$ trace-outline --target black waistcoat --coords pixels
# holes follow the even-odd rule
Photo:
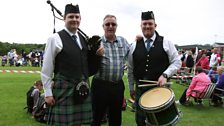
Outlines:
[[[61,51],[56,57],[55,64],[55,68],[54,72],[55,74],[59,73],[64,76],[70,79],[81,79],[81,78],[83,75],[86,79],[88,76],[88,60],[87,62],[88,54],[88,50],[86,42],[84,38],[79,34],[80,41],[82,46],[82,51],[79,47],[74,41],[70,35],[64,30],[60,31],[58,33],[62,41],[63,47]]]
[[[169,65],[169,61],[168,56],[165,51],[163,47],[163,37],[158,35],[158,33],[156,33],[157,35],[155,40],[149,52],[147,52],[143,39],[140,41],[136,43],[136,47],[133,54],[133,58],[134,68],[133,70],[135,79],[137,80],[142,79],[146,79],[150,80],[157,81],[160,76],[168,67]]]

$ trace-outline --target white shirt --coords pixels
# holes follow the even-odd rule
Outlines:
[[[217,64],[218,60],[217,55],[218,54],[212,53],[210,59],[210,61],[209,66],[212,67],[216,65],[219,65]]]
[[[153,47],[153,44],[155,40],[156,36],[155,32],[154,34],[150,39],[153,41],[150,43],[150,47]],[[144,43],[145,43],[145,47],[147,47],[147,41],[146,43],[147,38],[145,37],[143,37]]]
[[[163,47],[168,56],[168,58],[170,63],[169,67],[162,73],[165,73],[170,77],[178,71],[181,67],[181,61],[178,57],[178,53],[173,43],[172,42],[165,39],[163,41]],[[128,55],[128,78],[129,88],[130,90],[134,90],[134,82],[135,80],[134,81],[133,67],[134,69],[133,62],[133,53],[136,47],[136,43],[133,43],[130,48],[130,51]],[[155,32],[154,35],[151,39],[153,40],[153,41],[152,45],[154,43],[156,36]],[[145,40],[147,38],[144,38],[144,42]],[[153,48],[153,45],[152,46]]]
[[[54,34],[48,38],[45,49],[44,59],[43,62],[43,66],[41,72],[41,79],[43,84],[43,88],[45,93],[45,97],[49,96],[53,96],[51,86],[53,83],[52,78],[53,80],[53,76],[55,65],[55,57],[56,57],[58,53],[60,53],[63,47],[62,41],[58,33],[56,33]],[[77,42],[79,43],[79,47],[81,47],[82,48],[79,37],[76,31],[75,35],[77,36]],[[70,32],[69,32],[66,28],[65,29],[71,36],[75,34]]]

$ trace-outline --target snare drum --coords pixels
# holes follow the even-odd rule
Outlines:
[[[150,90],[149,90],[142,95],[139,100],[139,105],[144,112],[145,110],[146,116],[146,124],[152,126],[162,126],[175,125],[180,117],[180,115],[176,107],[174,94],[172,90],[164,87],[157,87]]]

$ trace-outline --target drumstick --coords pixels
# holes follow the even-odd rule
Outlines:
[[[157,84],[140,84],[142,85],[138,85],[138,87],[144,87],[153,86],[157,86]],[[168,85],[172,84],[172,82],[166,82],[168,83],[164,84],[165,85],[163,86]]]
[[[141,82],[145,82],[157,84],[157,81],[145,80],[138,80]]]
[[[143,85],[138,85],[138,87],[144,87],[153,86],[157,86],[157,84],[141,84]]]
[[[132,103],[136,102],[131,98],[129,98],[128,101]]]

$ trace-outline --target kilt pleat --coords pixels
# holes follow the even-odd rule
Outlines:
[[[91,123],[92,119],[92,112],[91,95],[89,95],[87,99],[81,104],[75,104],[74,95],[75,83],[77,82],[65,80],[65,77],[61,76],[56,76],[54,85],[52,89],[53,94],[55,101],[55,105],[51,107],[50,106],[49,113],[48,125],[61,126],[71,126],[75,124]]]

